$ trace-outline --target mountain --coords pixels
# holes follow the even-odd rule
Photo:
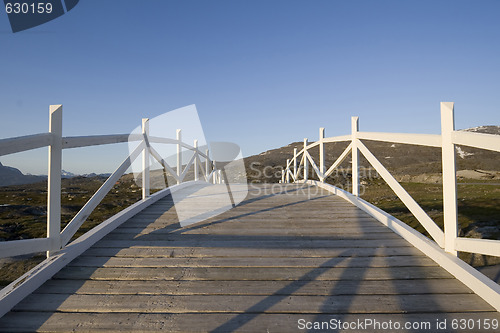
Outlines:
[[[500,135],[500,126],[487,125],[485,126],[480,126],[463,130],[463,131],[474,132],[489,134],[491,134]]]
[[[16,185],[29,184],[38,182],[46,180],[48,178],[45,176],[41,176],[25,175],[19,170],[13,167],[5,166],[0,163],[0,186]]]
[[[63,169],[61,173],[61,177],[64,178],[72,178],[77,176],[79,175],[66,171]]]
[[[94,177],[107,178],[112,174],[110,173],[102,173],[98,174],[94,173],[80,174],[74,174],[74,173],[63,170],[62,171],[62,175],[61,173],[62,178],[72,178],[77,177],[92,178]]]
[[[98,174],[94,173],[91,173],[87,174],[79,175],[82,177],[90,178],[94,177],[107,178],[112,175],[110,174],[112,173],[102,173]]]
[[[431,147],[364,140],[362,141],[384,166],[399,180],[405,177],[406,181],[413,180],[419,175],[435,175],[436,182],[440,178],[441,168],[441,148]],[[299,151],[303,148],[303,142],[295,142],[286,146],[264,152],[260,154],[247,157],[244,160],[249,181],[262,182],[278,182],[281,178],[281,170],[285,165],[287,159],[292,159],[294,147]],[[456,146],[457,170],[477,170],[500,171],[500,153],[486,150],[462,146]],[[325,164],[328,169],[348,145],[348,142],[325,143]],[[500,135],[500,126],[480,126],[475,128],[463,129],[465,131]],[[346,178],[351,176],[350,164],[351,160],[350,156],[340,165],[341,169],[334,177]],[[361,153],[359,163],[362,171],[360,175],[374,171]],[[318,166],[319,146],[309,150],[309,152]],[[309,168],[312,176],[312,167]]]
[[[0,186],[18,185],[31,184],[48,180],[47,179],[47,176],[43,175],[39,176],[36,176],[28,174],[24,174],[18,169],[13,167],[5,166],[0,163]],[[111,174],[108,173],[98,174],[93,173],[81,175],[76,174],[63,170],[62,169],[61,176],[62,179],[67,179],[80,177],[81,178],[91,178],[95,177],[104,178],[108,178]]]

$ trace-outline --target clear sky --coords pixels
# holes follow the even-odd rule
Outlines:
[[[139,125],[143,117],[154,117],[183,106],[195,103],[208,141],[230,141],[240,144],[245,157],[307,138],[317,140],[319,127],[325,127],[327,136],[349,134],[351,116],[360,116],[360,131],[440,133],[439,101],[455,101],[456,128],[500,124],[500,1],[416,1],[255,0],[203,1],[143,0],[82,0],[72,11],[48,23],[29,30],[12,34],[5,12],[0,13],[0,137],[4,138],[48,131],[48,105],[64,104],[63,129],[65,136],[100,134],[127,133]],[[65,151],[63,168],[76,173],[112,171],[127,154],[127,144],[103,149],[93,148]],[[46,172],[46,149],[0,158],[0,162],[34,174]]]

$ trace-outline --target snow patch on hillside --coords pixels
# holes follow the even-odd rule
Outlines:
[[[456,146],[455,149],[456,147],[456,152],[459,154],[460,158],[464,159],[465,157],[474,155],[474,153],[470,153],[465,151],[461,149],[461,147]]]

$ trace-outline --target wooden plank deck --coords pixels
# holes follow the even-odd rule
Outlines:
[[[447,329],[438,332],[452,331],[451,319],[500,319],[499,314],[469,289],[404,240],[368,215],[345,201],[322,190],[304,185],[254,185],[243,203],[235,208],[208,220],[182,228],[178,222],[171,198],[164,198],[126,222],[92,247],[62,270],[0,320],[0,331],[134,331],[299,332],[306,322],[367,322],[431,323],[431,331],[435,331],[437,321],[447,320]],[[207,197],[216,191],[225,190],[224,185],[207,188]],[[365,331],[373,331],[376,327],[364,326]],[[199,210],[204,209],[202,199]]]

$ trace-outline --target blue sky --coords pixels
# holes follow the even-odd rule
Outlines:
[[[440,133],[439,101],[455,101],[456,128],[463,128],[500,123],[500,19],[500,1],[289,1],[253,1],[82,0],[72,11],[49,23],[23,32],[11,33],[6,13],[0,13],[0,88],[0,138],[46,132],[48,128],[48,105],[64,104],[64,136],[121,133],[131,132],[145,116],[151,118],[180,107],[195,103],[208,141],[231,141],[239,144],[246,157],[305,138],[317,139],[319,127],[325,127],[327,136],[349,134],[351,116],[359,116],[361,131]],[[127,154],[127,144],[104,148],[93,148],[65,151],[63,168],[76,173],[112,171]],[[0,157],[0,162],[34,174],[46,172],[46,150]]]

